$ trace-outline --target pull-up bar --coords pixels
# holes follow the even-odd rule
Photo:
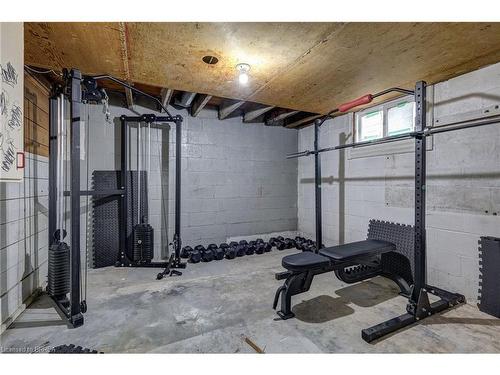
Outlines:
[[[348,102],[342,104],[337,108],[333,109],[321,118],[316,120],[319,126],[324,123],[327,119],[332,117],[333,114],[338,113],[344,113],[348,111],[353,108],[371,103],[375,98],[385,95],[392,92],[397,92],[402,93],[406,95],[414,95],[414,91],[397,87],[393,87],[374,94],[366,94],[358,98]]]

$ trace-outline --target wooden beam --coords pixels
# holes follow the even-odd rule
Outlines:
[[[267,119],[266,118],[265,124],[269,126],[277,125],[284,120],[289,117],[297,114],[301,111],[284,111],[286,112],[281,111],[277,111],[273,116]]]
[[[243,122],[249,122],[253,120],[273,109],[276,106],[265,106],[245,113],[243,118]]]
[[[191,107],[191,105],[194,99],[197,94],[192,92],[183,92],[180,99],[177,99],[175,100],[175,104],[182,107],[187,108]]]
[[[195,118],[206,105],[210,100],[213,97],[210,95],[198,94],[194,100],[191,107],[191,116]]]
[[[219,119],[222,120],[226,118],[237,109],[242,106],[245,102],[246,101],[232,101],[219,107]]]
[[[163,106],[163,107],[167,108],[169,104],[173,94],[174,90],[167,88],[162,88],[161,91],[161,102]]]
[[[118,25],[119,30],[120,48],[121,57],[123,68],[125,80],[127,83],[131,84],[130,77],[131,77],[130,72],[129,66],[128,43],[127,28],[125,22],[119,22]],[[134,106],[132,91],[126,87],[125,92],[127,107],[132,110]]]
[[[307,116],[300,119],[295,120],[289,123],[284,125],[287,128],[294,128],[299,126],[313,121],[318,118],[322,117],[324,115],[309,115],[311,116]]]
[[[125,94],[126,98],[127,106],[129,109],[133,109],[134,105],[134,102],[132,90],[128,88],[125,88]]]

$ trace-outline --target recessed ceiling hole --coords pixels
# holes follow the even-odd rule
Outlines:
[[[219,60],[218,59],[217,57],[208,55],[206,57],[205,55],[202,59],[206,64],[213,65],[217,64]]]

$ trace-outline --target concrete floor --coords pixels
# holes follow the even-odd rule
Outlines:
[[[157,270],[108,268],[89,271],[88,311],[85,315],[85,325],[77,329],[67,329],[51,306],[49,298],[43,296],[30,306],[0,338],[1,351],[45,351],[54,346],[65,344],[79,345],[107,353],[136,352],[189,353],[254,353],[254,349],[244,341],[245,336],[268,353],[289,352],[297,353],[338,352],[356,353],[373,352],[405,353],[410,352],[500,353],[500,320],[479,312],[475,306],[464,305],[442,314],[431,317],[403,331],[371,344],[364,342],[360,335],[361,329],[403,313],[406,300],[398,295],[396,287],[389,281],[379,278],[349,286],[336,279],[333,273],[319,275],[314,281],[311,290],[307,293],[294,297],[296,319],[275,322],[276,315],[271,306],[275,291],[282,282],[274,280],[274,273],[281,270],[280,262],[283,255],[290,254],[291,250],[210,263],[190,264],[181,277],[168,278],[161,281],[154,280]]]

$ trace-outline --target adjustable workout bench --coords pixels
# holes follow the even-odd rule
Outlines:
[[[331,247],[319,249],[319,253],[309,252],[304,252],[287,256],[282,259],[282,266],[288,270],[275,275],[277,280],[286,279],[283,286],[277,289],[273,305],[275,310],[281,295],[281,309],[277,313],[283,320],[293,318],[294,314],[291,310],[291,296],[309,291],[314,276],[320,274],[333,271],[338,278],[347,283],[353,283],[377,276],[384,276],[394,281],[400,289],[401,294],[408,297],[411,292],[410,287],[413,283],[414,266],[413,262],[414,236],[414,227],[376,220],[370,220],[369,225],[367,240]]]

